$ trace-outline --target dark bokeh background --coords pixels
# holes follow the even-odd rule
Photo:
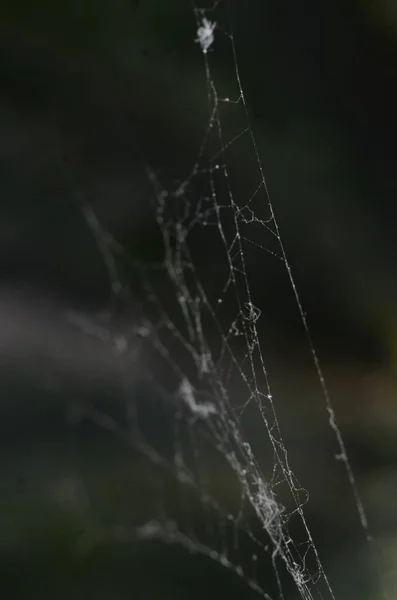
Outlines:
[[[128,299],[115,304],[101,255],[80,210],[81,203],[89,200],[104,228],[109,229],[135,262],[147,265],[163,256],[153,212],[153,189],[146,174],[148,165],[165,185],[188,177],[209,118],[203,58],[196,43],[196,23],[190,3],[182,1],[38,1],[4,0],[0,9],[0,63],[1,331],[0,336],[2,399],[1,570],[9,597],[176,598],[228,593],[243,598],[248,591],[207,561],[158,545],[112,544],[75,557],[76,538],[116,521],[132,522],[146,500],[129,449],[91,424],[79,428],[69,406],[77,400],[106,402],[122,396],[125,373],[120,360],[63,318],[73,310],[84,311],[108,326],[111,312],[115,331],[125,334],[134,318]],[[397,420],[395,416],[396,298],[396,103],[397,6],[385,0],[328,1],[254,0],[221,2],[211,17],[219,23],[209,57],[220,96],[237,97],[233,59],[222,28],[228,31],[230,10],[244,91],[281,233],[362,491],[389,572],[394,554]],[[293,303],[289,283],[278,267],[255,259],[248,265],[255,302],[262,312],[276,384],[280,397],[280,411],[297,470],[313,496],[307,512],[340,598],[364,597],[360,585],[371,589],[363,574],[366,557],[347,487],[332,458],[334,449],[314,374],[311,369],[303,328]],[[233,143],[228,159],[237,198],[249,197],[257,183],[253,159],[242,139]],[[211,289],[214,271],[210,245],[204,250],[195,250]],[[233,109],[225,115],[229,137],[245,128],[245,120]],[[134,367],[129,366],[130,383],[134,381]],[[192,202],[198,193],[191,183]]]

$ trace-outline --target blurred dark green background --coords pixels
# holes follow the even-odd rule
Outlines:
[[[1,215],[0,366],[2,389],[1,414],[0,569],[5,598],[156,598],[250,597],[248,587],[212,561],[160,543],[97,542],[98,532],[113,527],[134,525],[157,514],[169,482],[163,482],[158,504],[149,481],[160,478],[121,438],[80,415],[80,405],[118,413],[127,393],[145,405],[156,393],[141,384],[133,351],[127,361],[70,322],[71,311],[83,312],[105,329],[128,337],[137,315],[129,297],[113,300],[103,259],[80,211],[81,202],[89,201],[102,224],[123,245],[133,262],[147,266],[163,257],[162,243],[153,213],[154,194],[146,173],[149,165],[165,187],[188,178],[209,119],[204,61],[195,40],[197,27],[191,4],[183,0],[43,1],[3,0],[0,7],[0,178]],[[396,112],[397,4],[391,1],[223,0],[210,15],[218,23],[209,59],[219,96],[237,97],[234,63],[227,37],[230,11],[244,92],[283,240],[289,258],[376,538],[376,554],[392,590],[395,559],[397,434],[395,371],[397,358],[396,279]],[[286,273],[271,259],[247,253],[247,265],[256,306],[262,310],[260,328],[273,379],[277,406],[292,464],[311,497],[307,510],[309,522],[338,598],[380,598],[343,470],[333,458],[336,450]],[[259,181],[248,140],[238,139],[226,154],[236,199],[249,198]],[[215,294],[217,271],[211,239],[199,235],[191,242],[204,285]],[[240,110],[232,105],[222,112],[228,140],[247,126]],[[143,416],[149,435],[161,437],[169,421],[155,412]],[[261,460],[263,430],[247,416],[246,431]],[[142,291],[134,269],[123,266],[123,278],[138,296]],[[193,204],[200,197],[200,180],[189,185]],[[160,277],[156,284],[166,303],[171,292]],[[179,513],[171,491],[166,506]]]

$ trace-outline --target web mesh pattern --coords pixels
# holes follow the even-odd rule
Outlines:
[[[88,203],[81,208],[107,270],[114,298],[126,299],[134,308],[134,324],[111,342],[125,367],[126,382],[131,364],[138,365],[139,377],[133,394],[126,384],[124,417],[92,408],[88,413],[93,422],[126,440],[134,450],[141,494],[148,500],[133,517],[133,523],[104,529],[103,536],[140,543],[158,540],[206,557],[237,575],[253,592],[266,598],[283,598],[292,593],[306,599],[335,597],[303,511],[310,495],[294,477],[278,417],[277,400],[273,395],[272,374],[268,366],[266,324],[252,281],[252,265],[263,264],[264,278],[268,268],[288,282],[307,340],[319,381],[319,401],[323,402],[339,449],[336,457],[344,465],[367,542],[372,545],[366,517],[299,296],[265,178],[240,77],[234,36],[225,3],[217,2],[207,10],[192,6],[192,42],[202,55],[207,97],[207,120],[194,163],[186,177],[170,182],[168,175],[150,166],[146,172],[152,187],[153,211],[164,256],[150,265],[137,265],[110,231],[105,231]],[[255,184],[252,190],[242,189],[235,167],[239,159],[253,164]],[[226,84],[217,74],[217,54],[219,47],[233,65],[233,82]],[[251,423],[261,430],[261,451],[249,432]]]

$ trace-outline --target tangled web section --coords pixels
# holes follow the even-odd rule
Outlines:
[[[192,42],[203,58],[208,116],[194,164],[185,178],[170,182],[168,176],[149,167],[148,175],[153,191],[154,218],[161,241],[163,256],[150,264],[137,263],[110,232],[104,230],[90,205],[83,205],[83,215],[94,236],[108,272],[114,297],[127,298],[134,310],[133,326],[117,344],[128,375],[131,364],[140,364],[133,391],[126,392],[126,423],[94,410],[91,417],[113,433],[126,438],[136,454],[135,467],[144,499],[135,516],[133,527],[121,526],[107,535],[140,541],[158,540],[204,556],[236,574],[255,593],[266,598],[285,597],[292,587],[302,599],[335,597],[303,512],[309,494],[300,486],[292,471],[277,414],[264,348],[264,316],[255,302],[253,266],[263,264],[263,270],[282,271],[291,286],[308,341],[329,419],[339,447],[338,459],[344,464],[365,535],[371,540],[363,507],[287,257],[264,176],[239,73],[234,37],[226,3],[218,1],[209,9],[193,6]],[[233,80],[226,83],[217,73],[217,53],[228,56],[233,68]],[[238,162],[250,163],[256,183],[250,191],[240,184]],[[249,423],[261,428],[261,451],[256,450],[256,436],[251,441]],[[227,86],[227,96],[219,91]]]

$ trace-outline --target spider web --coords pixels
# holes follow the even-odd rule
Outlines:
[[[338,445],[337,459],[344,465],[365,536],[372,545],[367,520],[308,325],[285,250],[264,175],[240,77],[235,44],[226,5],[217,1],[209,10],[193,6],[196,50],[202,54],[205,77],[208,117],[197,156],[187,176],[171,182],[168,174],[149,167],[147,173],[153,190],[153,210],[163,251],[161,259],[149,265],[137,264],[110,231],[105,231],[91,207],[84,203],[82,210],[108,272],[114,297],[134,308],[134,324],[114,341],[128,383],[130,364],[139,365],[139,377],[132,394],[127,382],[123,416],[94,408],[86,411],[94,422],[130,443],[136,454],[135,465],[144,502],[133,516],[131,525],[121,524],[103,529],[104,538],[140,542],[158,541],[185,549],[189,554],[200,554],[237,575],[254,594],[268,598],[296,595],[303,598],[335,598],[303,510],[310,496],[294,477],[278,417],[267,356],[270,351],[260,305],[256,304],[253,265],[260,264],[288,280],[307,339],[329,420]],[[240,156],[254,167],[252,191],[243,189],[235,168]],[[233,81],[225,83],[217,74],[217,52],[228,54],[233,65]],[[249,430],[252,422],[262,431],[260,448]]]

